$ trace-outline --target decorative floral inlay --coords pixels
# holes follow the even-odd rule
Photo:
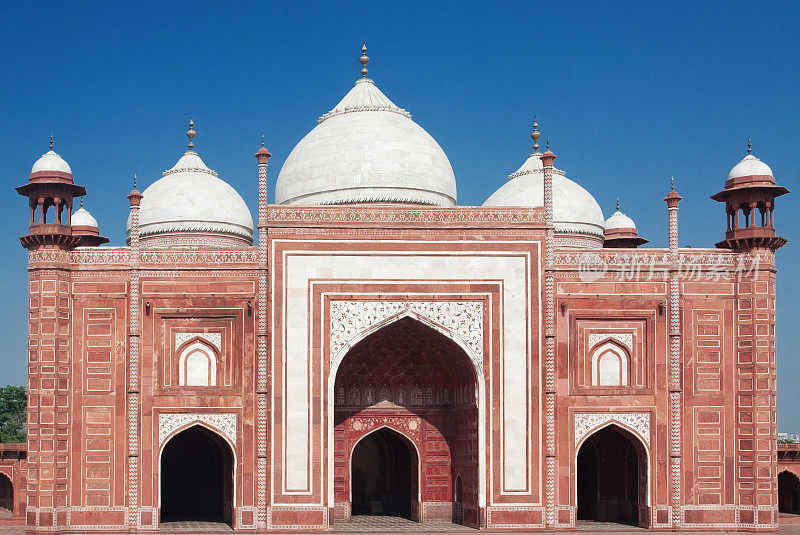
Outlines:
[[[478,367],[482,369],[483,353],[483,302],[477,301],[333,301],[331,305],[330,324],[331,328],[330,341],[330,356],[332,369],[343,357],[346,349],[351,348],[351,342],[360,334],[369,331],[384,320],[407,313],[411,313],[425,318],[433,322],[433,327],[447,335],[456,334],[472,351],[470,357]]]
[[[217,350],[221,352],[222,342],[221,343],[222,335],[220,332],[180,332],[175,334],[175,348],[177,348],[184,344],[185,342],[194,338],[199,338],[204,340],[215,346]]]
[[[579,413],[575,414],[574,426],[575,436],[575,446],[591,431],[608,422],[616,422],[624,425],[638,433],[648,447],[650,444],[650,413],[645,412],[613,413],[605,412],[607,413]]]
[[[159,445],[163,444],[165,439],[174,431],[189,424],[196,422],[201,422],[206,424],[215,429],[227,437],[232,443],[236,444],[237,428],[237,416],[233,413],[161,413],[159,416]]]
[[[607,339],[611,339],[615,340],[628,348],[628,350],[633,351],[633,333],[592,333],[588,335],[588,344],[590,348],[602,341]]]

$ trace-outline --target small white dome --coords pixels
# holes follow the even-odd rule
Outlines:
[[[195,151],[191,150],[183,155],[172,169],[165,171],[162,178],[150,185],[143,193],[140,208],[140,236],[144,238],[160,235],[189,234],[208,234],[215,237],[223,236],[244,244],[253,244],[253,221],[247,205],[235,189],[218,177],[216,172],[208,168]],[[127,227],[130,236],[130,218]],[[207,244],[217,244],[212,239]]]
[[[556,232],[587,234],[602,237],[605,229],[603,213],[599,205],[592,195],[577,183],[567,178],[561,170],[554,169],[552,177],[553,189],[553,206],[554,228]],[[533,153],[517,171],[509,176],[509,181],[502,186],[482,204],[488,207],[531,207],[540,208],[544,206],[543,193],[543,184],[544,174],[539,153]]]
[[[613,214],[606,220],[604,225],[606,230],[619,229],[636,229],[634,221],[629,217],[620,211],[618,210]]]
[[[71,226],[78,227],[78,226],[87,227],[91,227],[95,228],[99,230],[99,226],[97,221],[82,205],[78,210],[73,213],[71,217]]]
[[[296,145],[284,163],[276,182],[276,202],[280,204],[307,205],[342,204],[372,202],[389,202],[452,206],[456,201],[456,182],[450,162],[441,148],[429,134],[412,120],[408,112],[399,108],[380,91],[370,79],[362,77],[334,109],[319,118],[319,124]]]
[[[31,174],[44,171],[53,171],[71,174],[71,169],[65,160],[51,149],[36,161],[31,170]]]
[[[748,154],[736,165],[731,169],[728,176],[728,180],[736,178],[751,176],[773,176],[771,168],[766,164],[751,154]]]

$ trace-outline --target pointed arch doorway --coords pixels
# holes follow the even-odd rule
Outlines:
[[[639,438],[626,429],[614,423],[598,430],[583,440],[578,449],[576,460],[576,487],[577,521],[585,521],[610,522],[645,527],[649,527],[648,487],[648,460],[646,448]]]
[[[412,519],[419,506],[419,480],[418,455],[415,447],[408,438],[389,428],[383,427],[364,436],[353,449],[351,461],[351,492],[352,514],[357,515],[377,514]]]
[[[478,496],[479,489],[478,450],[478,392],[477,375],[473,362],[459,343],[415,317],[406,316],[389,321],[354,345],[344,357],[335,372],[334,393],[334,469],[337,476],[334,480],[335,520],[347,520],[353,515],[395,515],[421,522],[459,520],[465,525],[477,527],[479,519]],[[369,454],[377,462],[383,462],[381,493],[374,480],[369,488],[357,471]],[[399,500],[376,497],[396,483]],[[456,515],[455,481],[460,481],[458,497],[460,514]],[[415,477],[418,487],[414,497]]]
[[[0,473],[0,517],[12,516],[14,512],[14,498],[13,485],[8,476],[4,473]]]
[[[233,470],[234,462],[232,450],[226,441],[216,433],[199,424],[190,427],[176,434],[167,441],[162,450],[160,464],[160,522],[193,521],[233,523]]]

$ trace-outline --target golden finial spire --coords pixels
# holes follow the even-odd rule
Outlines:
[[[620,206],[619,197],[617,197],[616,202],[616,211],[619,212],[620,210]]]
[[[550,148],[550,144],[549,135],[547,135],[546,140],[546,150],[549,150]]]
[[[265,140],[264,135],[262,132],[261,139],[261,147],[264,148],[265,146]]]
[[[50,150],[53,150],[54,146],[54,140],[52,132],[51,131],[50,138],[50,142],[49,146]]]
[[[80,208],[83,208],[84,206],[84,200],[82,197],[80,200]]]
[[[135,190],[137,187],[137,177],[135,172],[133,179],[133,189]]]
[[[539,148],[538,140],[541,134],[538,131],[538,124],[536,120],[536,116],[534,114],[533,131],[531,134],[531,138],[532,138],[534,142],[533,147],[535,153],[538,152]]]
[[[752,138],[748,137],[748,142],[747,151],[748,155],[751,154],[752,149],[751,146],[751,139]]]
[[[190,128],[187,132],[187,135],[189,139],[189,143],[188,146],[189,150],[193,150],[195,145],[194,146],[193,140],[196,135],[196,133],[193,128],[194,124],[192,117],[190,115],[190,119],[189,124]]]
[[[671,191],[674,191],[674,176],[671,176],[670,179],[670,183]]]
[[[366,78],[368,72],[367,65],[370,60],[366,53],[367,48],[364,42],[362,48],[362,55],[359,60],[362,66],[361,73],[362,77]]]

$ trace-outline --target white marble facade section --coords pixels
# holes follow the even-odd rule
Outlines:
[[[350,252],[329,252],[325,254],[285,253],[284,288],[284,347],[285,383],[283,395],[286,402],[283,417],[285,423],[284,452],[284,492],[309,493],[312,485],[310,430],[311,426],[309,353],[309,286],[311,280],[384,281],[500,281],[503,289],[502,306],[503,365],[502,370],[502,418],[503,432],[502,487],[505,492],[527,492],[530,487],[530,475],[527,469],[530,439],[528,432],[528,416],[530,396],[535,394],[528,391],[528,358],[530,347],[528,323],[530,306],[527,293],[530,271],[528,255],[517,252],[485,254],[419,253],[406,252],[402,254],[374,250],[367,254],[354,254]]]

